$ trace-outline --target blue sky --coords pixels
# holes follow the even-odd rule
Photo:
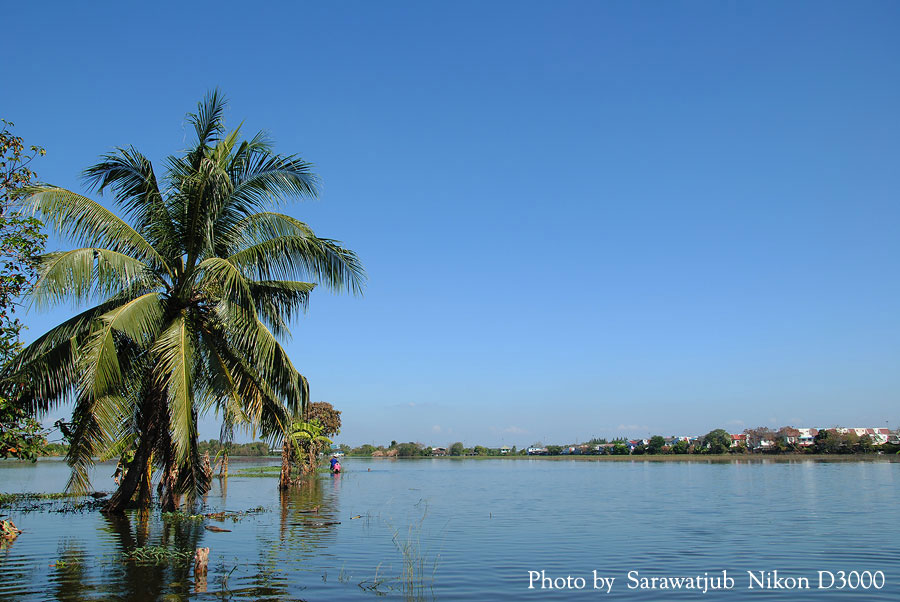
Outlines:
[[[324,182],[321,198],[290,209],[323,236],[339,239],[362,256],[370,281],[363,299],[318,292],[287,346],[317,400],[327,400],[345,413],[341,441],[353,444],[416,440],[437,445],[458,441],[495,445],[584,440],[592,436],[695,434],[723,426],[735,432],[751,426],[897,426],[900,385],[900,236],[900,117],[900,5],[893,2],[522,2],[260,3],[8,3],[4,62],[13,73],[0,86],[0,116],[16,123],[16,132],[49,152],[35,167],[43,180],[83,191],[79,173],[114,146],[134,145],[156,162],[188,145],[185,115],[211,87],[229,96],[228,125],[269,130],[281,152],[297,152],[315,164]],[[64,307],[48,315],[27,315],[32,338],[72,310]],[[218,435],[212,416],[203,422],[202,438]]]

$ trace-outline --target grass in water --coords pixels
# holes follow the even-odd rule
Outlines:
[[[173,512],[163,512],[161,515],[162,520],[166,522],[199,522],[205,520],[207,517],[203,514],[190,514],[180,511],[175,511]]]
[[[236,522],[247,516],[263,513],[269,511],[263,505],[243,511],[225,511],[202,514],[190,514],[180,511],[162,513],[161,518],[166,522],[200,522],[209,519],[221,521],[228,519]]]
[[[268,466],[266,467],[256,467],[239,469],[231,472],[229,476],[248,477],[276,477],[280,476],[281,466]]]
[[[420,501],[423,506],[422,516],[415,522],[409,525],[405,532],[393,527],[388,523],[392,531],[392,540],[402,558],[402,571],[399,576],[392,578],[385,577],[380,563],[376,569],[373,580],[365,580],[357,584],[360,589],[384,596],[390,591],[399,591],[405,601],[420,602],[435,599],[433,588],[439,559],[439,553],[432,558],[429,550],[422,547],[421,534],[423,525],[428,513],[428,508],[424,501]]]
[[[36,493],[26,492],[24,493],[0,493],[0,508],[13,510],[23,513],[28,513],[37,511],[63,513],[81,513],[98,509],[104,504],[103,495],[96,499],[92,496],[85,496],[69,493]]]
[[[403,563],[403,570],[400,580],[401,590],[406,600],[419,602],[434,597],[433,588],[439,555],[434,556],[434,560],[430,560],[428,550],[423,550],[421,543],[421,536],[422,526],[429,510],[426,503],[421,517],[416,523],[410,524],[404,538],[399,530],[394,529],[393,542],[402,555]]]
[[[265,467],[255,467],[238,469],[230,473],[230,476],[258,478],[271,477],[279,477],[281,469],[280,466],[269,466]],[[329,465],[322,465],[317,468],[317,473],[330,473],[331,471]]]
[[[138,564],[150,564],[154,565],[173,564],[183,564],[188,563],[193,560],[195,551],[189,549],[181,550],[173,549],[162,546],[146,546],[137,548],[123,553],[123,558],[128,561],[132,561]]]
[[[13,505],[18,503],[22,503],[49,500],[55,500],[78,497],[82,497],[75,494],[62,492],[63,493],[36,493],[27,492],[23,493],[0,493],[0,507]]]

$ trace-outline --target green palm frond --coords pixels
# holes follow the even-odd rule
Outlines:
[[[267,382],[251,359],[238,354],[215,333],[204,332],[204,339],[210,352],[210,371],[218,375],[221,381],[227,382],[230,389],[226,411],[230,413],[235,426],[247,429],[255,435],[255,428],[260,427],[264,435],[281,432],[287,423],[290,412],[294,411],[295,406],[307,403],[302,391],[296,391],[300,396],[294,404],[285,405],[281,397]]]
[[[264,281],[250,281],[249,286],[250,292],[254,300],[259,317],[272,331],[276,337],[290,337],[288,325],[300,312],[305,312],[308,306],[310,293],[317,286],[313,283],[277,280],[268,280]]]
[[[242,233],[239,243],[232,248],[229,260],[258,279],[315,280],[338,292],[346,290],[356,294],[361,293],[366,279],[365,272],[356,254],[341,247],[338,241],[317,237],[307,225],[291,217],[276,213],[259,213],[241,220],[234,228]]]
[[[79,374],[76,363],[76,355],[78,351],[78,344],[74,338],[64,340],[52,347],[29,357],[28,361],[17,361],[10,365],[3,382],[4,393],[9,397],[15,399],[18,405],[34,415],[44,414],[50,409],[68,401],[77,386]]]
[[[123,395],[107,395],[96,398],[86,394],[79,397],[73,412],[74,432],[70,440],[70,447],[67,457],[67,462],[72,471],[66,490],[72,493],[83,495],[89,492],[91,488],[89,469],[93,464],[93,457],[102,455],[114,443],[121,428],[123,413]]]
[[[100,327],[101,317],[119,307],[130,302],[140,293],[136,290],[127,290],[97,306],[87,309],[52,329],[24,348],[3,370],[1,386],[9,397],[14,397],[32,413],[42,413],[59,403],[64,403],[77,382],[78,370],[75,365],[75,351],[81,349],[90,334]]]
[[[113,441],[108,448],[101,453],[98,458],[101,462],[104,462],[118,458],[134,447],[137,438],[133,432],[125,432],[124,429],[120,436]]]
[[[127,255],[148,264],[151,268],[167,272],[169,267],[153,246],[129,225],[106,208],[86,197],[58,187],[34,187],[23,190],[28,196],[25,201],[26,205],[40,212],[45,222],[57,232],[72,239],[86,247],[99,247]]]
[[[292,412],[298,407],[301,394],[298,390],[298,373],[285,351],[271,331],[254,316],[248,315],[237,306],[223,301],[217,307],[217,312],[224,317],[222,323],[228,345],[239,356],[252,363],[253,368],[263,382],[272,388]]]
[[[192,276],[192,283],[197,291],[202,291],[211,299],[226,298],[251,314],[256,312],[254,299],[249,282],[233,263],[226,259],[211,257],[200,263],[195,270]]]
[[[50,305],[69,300],[83,303],[115,297],[126,291],[144,290],[164,284],[142,261],[118,252],[101,248],[82,248],[64,252],[48,253],[37,259],[38,278],[31,291],[30,299],[36,307],[43,309]]]
[[[178,464],[186,462],[189,457],[192,437],[197,433],[193,414],[194,406],[193,376],[192,371],[194,359],[193,355],[195,346],[189,322],[183,314],[173,320],[157,339],[151,351],[156,360],[156,370],[154,376],[158,385],[167,391],[170,411],[169,416]]]
[[[83,174],[90,190],[95,190],[102,194],[108,187],[114,191],[116,201],[133,223],[136,231],[143,233],[147,241],[165,258],[167,263],[175,264],[173,254],[177,249],[172,245],[175,239],[172,218],[161,192],[151,162],[134,148],[117,148],[115,152],[103,156],[103,161],[87,169]]]
[[[318,193],[318,179],[312,170],[312,164],[294,155],[286,156],[276,155],[266,152],[253,152],[232,173],[232,178],[234,191],[232,199],[236,209],[247,216],[271,205],[279,205],[288,199],[297,197],[304,198],[315,198]]]
[[[307,309],[312,289],[321,284],[334,291],[362,292],[366,277],[358,256],[334,240],[318,237],[309,226],[290,216],[265,210],[291,199],[316,197],[318,181],[310,163],[297,156],[276,154],[264,132],[242,141],[240,127],[228,133],[223,125],[224,96],[213,90],[188,118],[196,134],[196,145],[181,155],[167,158],[165,174],[159,180],[150,161],[133,147],[117,148],[83,174],[92,191],[111,191],[128,222],[89,198],[58,187],[45,186],[28,189],[22,203],[40,213],[55,231],[80,243],[81,248],[40,257],[30,303],[40,307],[64,301],[94,305],[41,336],[0,372],[0,393],[9,392],[21,405],[40,412],[67,400],[74,401],[73,434],[68,460],[72,469],[71,490],[86,491],[92,458],[117,456],[127,446],[135,451],[122,490],[116,494],[116,509],[131,498],[139,476],[146,486],[146,468],[153,462],[169,475],[177,468],[178,482],[163,481],[167,492],[187,494],[191,500],[209,489],[208,477],[200,465],[197,431],[198,416],[210,411],[219,412],[228,430],[244,428],[273,442],[285,437],[290,421],[309,403],[309,384],[292,363],[280,341],[290,335],[289,324]]]
[[[215,89],[209,93],[198,105],[197,113],[188,113],[188,120],[194,127],[197,138],[197,148],[202,149],[215,144],[224,129],[222,118],[226,104],[226,99],[219,90]]]

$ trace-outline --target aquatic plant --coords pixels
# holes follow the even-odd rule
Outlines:
[[[83,497],[73,493],[44,493],[25,492],[21,493],[0,493],[0,507],[12,505],[24,502],[28,502],[48,500],[54,500],[78,497]]]
[[[206,516],[203,514],[191,514],[180,511],[175,511],[173,512],[165,512],[161,513],[161,517],[164,522],[179,522],[192,521],[197,522],[205,520]]]
[[[168,512],[162,512],[161,517],[164,522],[201,522],[205,520],[216,520],[220,521],[229,520],[236,522],[247,516],[263,513],[269,510],[263,506],[259,506],[242,511],[224,511],[201,514],[193,514],[180,511]]]
[[[132,549],[123,553],[123,559],[135,562],[139,564],[152,564],[156,565],[167,564],[186,564],[194,560],[195,551],[190,549],[175,549],[162,546],[145,546]]]
[[[89,498],[82,501],[75,501],[84,497],[71,493],[38,493],[27,492],[23,493],[0,493],[0,508],[14,508],[17,512],[26,513],[37,511],[43,511],[63,513],[69,513],[82,512],[99,508],[103,503],[102,499]]]
[[[416,506],[422,507],[422,515],[416,521],[409,524],[404,536],[400,530],[392,527],[392,540],[401,555],[402,561],[402,572],[398,578],[399,589],[406,600],[419,601],[434,597],[433,588],[435,577],[440,556],[436,554],[432,557],[430,551],[422,546],[421,536],[423,525],[428,514],[428,506],[426,501],[421,500]]]
[[[231,476],[256,478],[261,477],[277,477],[281,471],[281,467],[269,466],[259,467],[243,468],[232,472]]]
[[[0,520],[0,538],[15,539],[22,531],[16,527],[12,521],[3,519],[4,520]]]

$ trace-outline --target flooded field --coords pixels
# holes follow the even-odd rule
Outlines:
[[[232,459],[230,479],[217,480],[195,516],[128,513],[123,517],[107,517],[80,500],[33,498],[0,508],[23,532],[17,539],[0,542],[0,599],[5,600],[438,600],[607,599],[629,600],[716,599],[895,600],[900,596],[900,543],[897,539],[900,462],[831,462],[796,460],[777,462],[618,462],[515,460],[392,460],[346,459],[344,475],[319,475],[288,495],[279,495],[275,476],[236,476],[240,471],[277,465],[274,459]],[[69,472],[62,461],[47,459],[36,464],[0,462],[0,492],[62,492]],[[668,578],[724,575],[735,581],[732,589],[715,589],[715,579],[706,580],[707,590],[658,587]],[[841,572],[876,575],[872,586],[839,589]],[[210,547],[207,577],[195,577],[190,558],[197,547]],[[99,465],[94,472],[94,488],[111,491],[113,465]],[[819,589],[819,574],[836,577],[832,587]],[[807,577],[811,588],[782,589],[786,583],[803,584]],[[753,587],[757,579],[775,587]]]

